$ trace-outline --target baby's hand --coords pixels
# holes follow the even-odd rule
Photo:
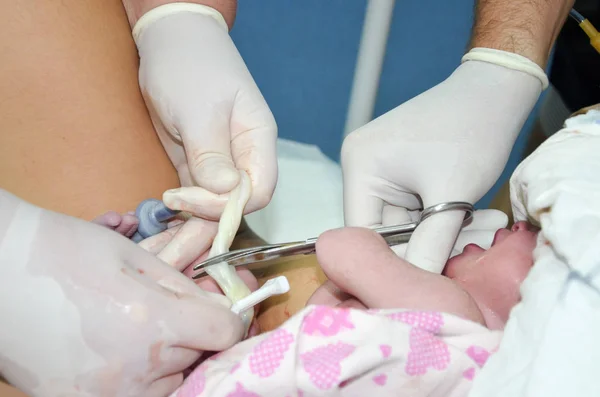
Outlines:
[[[137,230],[139,219],[136,217],[134,212],[129,212],[122,215],[114,211],[109,211],[91,221],[94,223],[106,227],[126,237],[131,238]]]
[[[430,311],[441,311],[484,324],[483,317],[476,303],[469,294],[451,279],[419,268],[394,254],[382,237],[375,232],[366,228],[352,228],[348,227],[322,233],[316,244],[316,252],[318,261],[328,278],[325,284],[318,289],[309,300],[308,304],[376,309],[404,309]]]

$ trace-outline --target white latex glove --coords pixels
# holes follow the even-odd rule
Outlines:
[[[139,83],[155,128],[170,158],[177,170],[183,187],[165,192],[163,200],[170,208],[189,212],[200,218],[218,222],[230,192],[239,182],[239,170],[245,170],[252,180],[252,194],[244,213],[253,212],[266,206],[271,199],[277,180],[276,142],[277,126],[269,108],[229,35],[227,26],[221,14],[208,6],[185,3],[171,3],[153,9],[140,18],[134,27],[133,34],[140,56]],[[204,222],[187,222],[166,249],[179,252],[187,251],[187,256],[200,255],[199,249],[192,253],[200,240],[209,240],[215,235],[207,236]]]
[[[471,244],[475,244],[486,250],[490,248],[493,242],[495,235],[498,230],[506,227],[508,223],[508,217],[504,212],[493,209],[487,209],[483,210],[478,210],[474,211],[472,221],[461,230],[451,251],[450,258],[462,253],[466,245]],[[406,252],[409,244],[405,243],[391,247],[394,252],[402,258],[406,258]],[[415,222],[418,218],[418,214],[414,212],[410,212],[411,220]]]
[[[203,350],[223,350],[242,338],[243,327],[240,318],[229,310],[231,302],[223,296],[204,292],[190,280],[119,234],[100,226],[38,208],[0,190],[0,328],[0,371],[7,379],[29,395],[36,396],[82,395],[91,396],[166,396],[182,383],[182,372],[196,361]]]
[[[474,49],[463,58],[463,62],[448,79],[431,89],[387,113],[349,135],[343,144],[342,161],[344,181],[344,203],[345,221],[348,226],[365,226],[388,225],[410,221],[409,211],[450,201],[476,202],[487,192],[501,174],[517,136],[547,81],[542,69],[524,57],[496,50]],[[440,274],[452,249],[465,213],[457,211],[441,213],[427,219],[415,232],[407,248],[406,260],[422,268]]]

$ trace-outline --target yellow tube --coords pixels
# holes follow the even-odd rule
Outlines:
[[[584,19],[579,25],[581,28],[587,35],[590,39],[590,44],[595,48],[598,53],[600,53],[600,34],[588,19]]]

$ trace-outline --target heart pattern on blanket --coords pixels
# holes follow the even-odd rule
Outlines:
[[[413,326],[413,327],[432,333],[438,333],[441,329],[444,323],[442,314],[438,312],[418,311],[404,311],[390,314],[386,316],[393,320],[400,321]]]
[[[190,375],[184,382],[184,383],[179,390],[176,396],[179,397],[196,397],[204,391],[206,382],[205,371],[206,367],[197,367]]]
[[[226,397],[261,397],[260,395],[252,392],[245,389],[241,383],[237,382],[236,384],[236,388],[233,392],[229,393]]]
[[[414,328],[410,330],[409,341],[410,350],[408,354],[405,370],[406,374],[412,376],[425,375],[430,367],[438,370],[443,370],[447,368],[450,362],[450,352],[446,343],[439,339],[434,335],[421,329]]]
[[[303,320],[302,330],[303,334],[312,335],[333,336],[345,329],[354,329],[354,325],[350,319],[351,310],[343,308],[335,308],[323,306],[316,306]]]
[[[474,345],[473,345],[468,348],[467,348],[466,352],[469,357],[472,358],[479,367],[483,367],[483,366],[486,362],[490,356],[490,352],[489,352],[485,349],[482,347]]]
[[[249,365],[251,373],[255,374],[262,378],[268,377],[274,374],[281,364],[284,359],[285,353],[287,352],[294,341],[294,335],[283,328],[274,331],[271,335],[254,347],[252,354],[249,357]]]
[[[387,380],[387,375],[383,374],[381,374],[374,377],[373,378],[374,383],[375,383],[380,386],[384,386],[386,384]]]
[[[323,390],[329,389],[334,386],[339,382],[341,374],[341,362],[355,351],[356,347],[342,342],[319,347],[308,352],[301,354],[300,357],[304,369],[308,374],[310,379],[315,386]]]
[[[392,347],[389,345],[380,345],[379,347],[383,357],[386,358],[387,358],[391,355]]]
[[[468,380],[473,380],[475,376],[475,369],[476,368],[472,367],[470,368],[469,368],[463,372],[463,377]]]

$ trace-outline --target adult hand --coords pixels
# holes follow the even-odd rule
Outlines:
[[[7,379],[29,395],[52,396],[76,394],[166,396],[181,384],[184,371],[198,359],[203,350],[223,350],[242,338],[243,326],[240,318],[229,310],[230,302],[226,297],[201,290],[189,279],[124,237],[103,227],[38,208],[0,190],[0,312],[3,320],[0,329],[0,371]]]
[[[506,163],[515,140],[547,81],[542,69],[526,58],[515,54],[490,49],[474,49],[463,58],[463,62],[448,79],[431,89],[387,113],[354,132],[345,140],[342,152],[345,221],[348,226],[373,226],[410,222],[410,211],[450,201],[465,201],[473,203],[480,199],[498,179]],[[453,247],[465,213],[459,211],[441,213],[425,220],[414,233],[406,251],[406,259],[417,266],[440,274]]]
[[[143,240],[138,245],[150,253],[157,256],[170,265],[190,278],[198,273],[192,269],[198,264],[207,259],[212,242],[212,239],[205,242],[203,240],[197,244],[198,250],[202,252],[200,256],[187,256],[174,249],[173,241],[180,232],[186,223],[182,221],[175,221],[168,229],[156,235]],[[236,270],[238,274],[244,281],[251,291],[258,290],[258,282],[255,276],[245,267],[238,267]],[[204,290],[216,293],[222,293],[215,280],[206,275],[194,282]],[[204,222],[206,233],[216,234],[217,222]],[[191,222],[198,221],[197,218],[192,218],[186,221]]]
[[[450,257],[458,255],[464,250],[465,246],[471,244],[475,244],[485,249],[490,249],[497,231],[506,227],[508,223],[508,216],[501,211],[493,209],[486,209],[484,210],[478,210],[474,211],[472,221],[461,229],[454,245],[451,250]],[[400,257],[405,258],[409,243],[405,243],[390,247]],[[413,222],[419,219],[414,212],[408,213]]]
[[[163,200],[169,208],[186,211],[205,220],[218,220],[228,198],[228,194],[240,181],[239,170],[245,170],[252,180],[252,193],[244,213],[249,213],[265,207],[271,199],[277,180],[276,140],[277,128],[274,117],[228,33],[228,28],[221,14],[213,8],[192,3],[171,3],[153,9],[140,18],[132,32],[139,51],[140,61],[139,82],[155,128],[170,158],[177,170],[183,187],[165,192]],[[179,251],[194,250],[192,241],[198,243],[200,238],[206,239],[207,226],[202,222],[186,222],[171,244]],[[187,256],[202,253],[198,250]]]

